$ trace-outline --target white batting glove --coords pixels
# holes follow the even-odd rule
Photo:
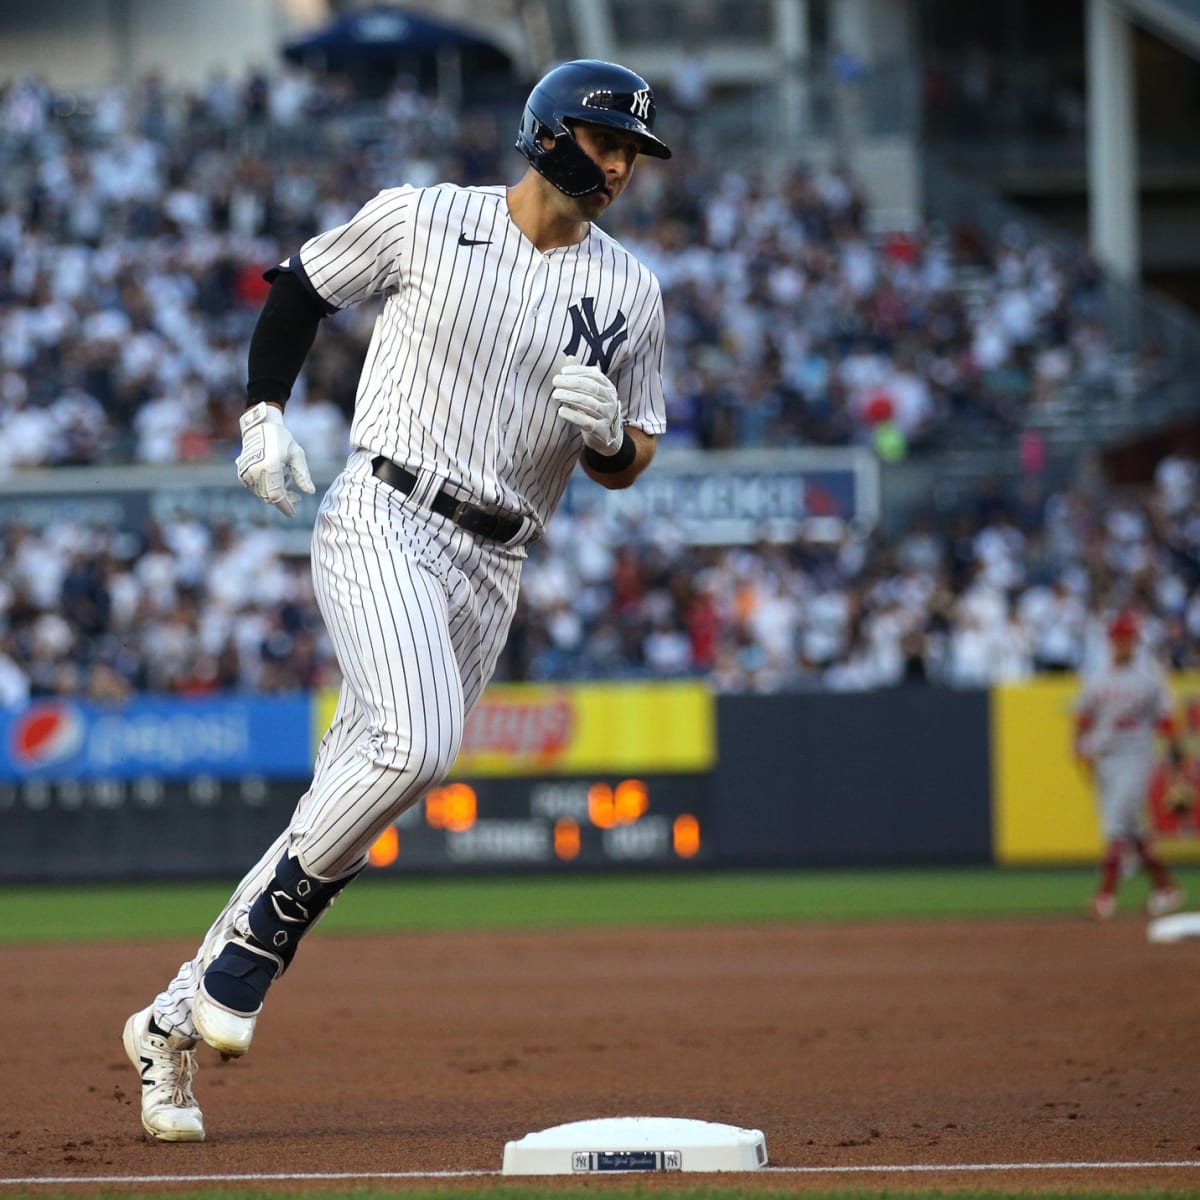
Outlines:
[[[611,381],[595,366],[581,366],[574,356],[568,356],[560,370],[553,378],[552,400],[558,402],[558,416],[579,427],[586,445],[601,455],[611,456],[621,448],[624,436],[618,393]]]
[[[248,490],[289,517],[295,516],[295,505],[299,497],[288,489],[289,478],[301,491],[312,495],[315,491],[304,452],[283,424],[283,415],[280,409],[261,401],[242,414],[240,421],[243,443],[242,453],[236,459],[237,475]]]

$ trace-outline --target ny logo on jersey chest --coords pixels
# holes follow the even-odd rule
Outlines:
[[[589,356],[582,360],[584,365],[596,365],[607,374],[615,349],[628,338],[628,332],[625,328],[627,321],[625,314],[618,309],[614,318],[604,330],[599,329],[595,311],[595,297],[584,297],[579,304],[571,304],[568,309],[572,322],[572,336],[564,351],[573,355],[580,351],[581,343],[586,343]]]

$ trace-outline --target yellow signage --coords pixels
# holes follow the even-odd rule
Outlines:
[[[712,694],[703,683],[681,682],[580,684],[567,686],[531,684],[496,684],[488,688],[469,718],[453,775],[477,777],[539,774],[704,772],[712,767],[716,758],[715,706]],[[331,689],[321,693],[313,712],[319,738],[328,727],[338,696]]]
[[[1078,678],[1054,676],[992,689],[993,846],[996,862],[1007,865],[1029,865],[1055,863],[1096,863],[1102,850],[1097,813],[1091,782],[1073,756],[1073,707],[1080,685]],[[1157,832],[1165,858],[1200,862],[1200,843],[1194,830],[1161,824],[1147,797],[1148,816]],[[1180,674],[1172,680],[1181,718],[1196,706],[1190,698],[1200,694],[1200,676]]]

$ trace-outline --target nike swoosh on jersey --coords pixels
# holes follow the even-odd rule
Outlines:
[[[458,243],[461,246],[470,246],[491,244],[491,239],[476,239],[468,238],[464,232],[459,234]]]

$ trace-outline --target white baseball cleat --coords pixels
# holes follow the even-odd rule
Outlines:
[[[1177,911],[1182,905],[1184,900],[1184,892],[1178,887],[1158,888],[1151,892],[1147,901],[1147,911],[1150,917],[1161,917]]]
[[[192,1017],[197,1031],[208,1046],[228,1057],[239,1057],[245,1054],[251,1045],[261,1004],[252,1014],[236,1012],[212,999],[202,981],[192,1002]]]
[[[152,1024],[153,1010],[152,1005],[128,1018],[123,1031],[123,1045],[128,1058],[141,1075],[141,1110],[143,1127],[150,1136],[158,1140],[172,1142],[197,1142],[205,1140],[204,1118],[191,1089],[195,1072],[194,1039],[166,1034]]]
[[[1102,892],[1095,895],[1089,905],[1089,912],[1092,918],[1099,921],[1106,921],[1112,918],[1116,912],[1117,906],[1116,897],[1112,893]]]

